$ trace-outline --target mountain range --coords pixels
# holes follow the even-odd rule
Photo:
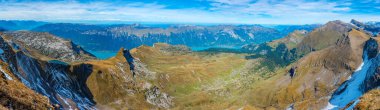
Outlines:
[[[39,32],[48,32],[66,39],[69,39],[89,50],[94,51],[112,51],[116,53],[120,47],[124,47],[130,49],[143,45],[151,46],[155,43],[163,42],[174,45],[185,45],[190,47],[194,47],[194,49],[200,48],[217,47],[226,47],[239,48],[244,45],[253,43],[257,44],[284,37],[287,34],[295,30],[307,30],[309,31],[321,25],[277,25],[273,27],[266,27],[259,25],[174,25],[176,24],[164,26],[135,24],[124,25],[120,24],[108,25],[74,24],[70,23],[49,23],[34,21],[27,21],[23,22],[19,21],[0,21],[0,27],[10,27],[4,29],[9,30],[27,30]]]
[[[312,25],[265,27],[258,25],[237,25],[195,26],[149,27],[135,24],[131,25],[99,25],[48,23],[36,27],[32,29],[26,28],[19,30],[13,27],[0,26],[4,28],[0,35],[0,109],[107,109],[212,109],[312,109],[380,109],[378,105],[380,96],[379,63],[380,38],[379,31],[380,27],[375,22],[365,23],[353,20],[349,23],[337,20],[328,22],[323,25]],[[115,56],[101,60],[87,50],[110,51],[118,50]],[[240,48],[211,48],[200,51],[193,51],[191,47],[237,46]]]

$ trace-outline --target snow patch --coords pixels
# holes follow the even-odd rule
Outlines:
[[[364,62],[362,62],[360,66],[354,71],[357,72],[361,70],[364,64]]]
[[[7,80],[13,80],[13,78],[8,75],[2,68],[2,66],[0,66],[0,70],[5,76]]]
[[[373,63],[372,60],[368,60],[365,58],[364,57],[364,61],[361,65],[348,79],[348,80],[339,87],[331,98],[329,102],[330,103],[336,106],[335,109],[340,109],[346,107],[346,105],[353,101],[357,100],[363,93],[360,89],[360,85],[364,82],[366,75],[366,74],[368,70],[372,64]]]
[[[352,78],[351,74],[347,79],[348,80],[350,80]]]
[[[353,104],[349,106],[346,110],[354,110],[354,108],[360,101],[361,100],[356,100]]]
[[[287,110],[294,110],[294,104],[291,104],[290,106],[285,109]]]
[[[338,106],[331,104],[329,101],[328,104],[325,108],[321,109],[324,110],[332,110],[336,108]]]
[[[61,100],[68,106],[69,110],[73,110],[73,108],[72,107],[66,99],[67,98],[65,98],[60,95],[58,95]]]

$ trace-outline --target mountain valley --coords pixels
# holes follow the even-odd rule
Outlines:
[[[274,28],[257,25],[237,25],[191,26],[153,27],[138,25],[96,25],[53,23],[36,23],[37,27],[30,29],[19,30],[14,27],[5,28],[1,33],[0,44],[0,109],[102,109],[106,110],[135,109],[239,109],[255,110],[268,109],[294,109],[298,110],[311,109],[380,109],[378,105],[379,91],[379,54],[380,46],[379,31],[380,27],[374,23],[364,23],[354,20],[349,23],[337,20],[320,25],[278,26]],[[114,56],[101,59],[90,51],[116,51]],[[203,47],[230,46],[239,48],[210,48],[195,52],[192,47]]]

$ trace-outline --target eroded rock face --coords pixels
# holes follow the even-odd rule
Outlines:
[[[92,101],[91,95],[88,91],[86,86],[80,81],[87,79],[76,76],[70,76],[69,71],[69,65],[61,61],[56,60],[44,61],[34,57],[35,56],[30,55],[28,50],[24,49],[24,47],[20,47],[19,46],[20,50],[16,49],[16,50],[9,46],[7,42],[1,38],[0,40],[2,45],[0,48],[5,51],[1,56],[1,60],[9,64],[10,71],[23,83],[28,87],[33,90],[43,95],[47,96],[50,100],[52,104],[57,104],[61,106],[58,108],[72,109],[76,108],[85,109],[90,109],[94,105],[94,101]]]
[[[159,107],[165,108],[169,108],[173,106],[173,101],[172,103],[173,97],[169,96],[168,94],[164,93],[161,92],[158,87],[153,87],[149,89],[148,90],[145,94],[147,102],[151,104],[155,105]]]
[[[363,64],[349,77],[351,78],[346,81],[335,91],[330,100],[330,103],[334,104],[337,108],[342,109],[340,108],[346,107],[349,109],[351,109],[359,103],[361,102],[361,100],[357,98],[361,97],[364,93],[364,97],[368,98],[368,96],[365,96],[366,92],[370,91],[370,90],[378,88],[380,85],[379,81],[380,77],[379,72],[380,62],[380,58],[378,54],[378,52],[379,48],[378,43],[375,38],[372,38],[366,42],[363,48]],[[361,104],[364,104],[360,106],[367,106],[369,105],[364,105],[369,102],[368,101],[367,99],[367,102]]]
[[[121,49],[118,55],[108,60],[94,60],[86,62],[74,63],[70,64],[62,61],[57,58],[53,58],[58,56],[47,56],[53,59],[45,59],[41,56],[49,53],[39,54],[40,51],[61,50],[63,53],[72,52],[64,55],[72,56],[70,58],[62,56],[64,60],[77,60],[78,57],[70,53],[75,53],[81,57],[83,50],[76,51],[62,45],[61,39],[53,39],[53,42],[59,43],[62,47],[56,48],[52,48],[50,44],[24,44],[29,42],[22,42],[15,38],[6,40],[0,37],[0,48],[2,51],[0,55],[1,60],[9,64],[9,68],[15,77],[12,79],[18,79],[28,87],[33,90],[49,98],[51,104],[60,109],[94,109],[96,104],[98,107],[115,108],[130,108],[134,109],[141,108],[170,108],[173,104],[172,97],[162,91],[150,81],[156,79],[155,73],[147,69],[145,65],[138,59],[136,59],[130,54],[129,50]],[[34,37],[39,36],[43,33],[27,33],[20,34],[28,34],[24,36]],[[24,35],[14,35],[8,33],[6,39],[10,35],[23,37]],[[13,78],[4,75],[4,78]],[[30,49],[29,46],[37,46]],[[41,38],[43,42],[47,39]],[[33,54],[36,50],[38,54]],[[46,38],[51,41],[50,37]]]
[[[52,109],[53,107],[49,102],[48,98],[40,94],[39,94],[25,86],[23,83],[18,80],[16,76],[15,77],[7,67],[9,66],[5,63],[6,62],[0,61],[0,108],[1,110],[12,109],[18,109],[39,110],[43,110]]]
[[[68,62],[80,61],[84,61],[92,59],[95,59],[95,56],[91,54],[84,50],[79,46],[70,41],[57,37],[48,33],[35,32],[23,31],[18,31],[14,32],[7,32],[5,36],[7,36],[11,42],[13,42],[19,45],[22,45],[28,49],[32,49],[31,50],[32,55],[34,50],[36,54],[42,54],[42,55],[50,57],[54,59],[62,60]]]
[[[361,84],[361,88],[360,88],[364,93],[369,91],[375,88],[376,88],[380,87],[380,69],[379,71],[380,65],[380,57],[378,51],[379,51],[379,47],[378,42],[372,39],[373,40],[369,41],[373,43],[368,43],[369,45],[364,48],[366,48],[371,52],[367,52],[367,53],[370,59],[370,55],[373,59],[370,61],[372,61],[372,65],[370,66],[368,71],[366,73],[365,79],[363,83]],[[373,45],[370,45],[371,44]]]
[[[72,74],[79,75],[84,73],[89,75],[87,79],[83,80],[88,87],[91,94],[93,94],[93,98],[97,105],[100,109],[115,108],[128,108],[132,109],[151,108],[169,108],[173,106],[172,97],[159,89],[154,82],[156,80],[156,76],[155,72],[148,70],[144,64],[138,59],[133,57],[129,51],[125,49],[121,48],[116,56],[109,59],[100,61],[91,61],[73,64],[71,68]],[[87,69],[86,72],[82,70]]]
[[[371,39],[369,40],[365,43],[364,48],[365,51],[362,53],[367,55],[367,59],[370,59],[376,57],[378,53],[378,43],[375,41],[377,40]]]

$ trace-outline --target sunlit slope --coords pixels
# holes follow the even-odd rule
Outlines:
[[[252,95],[253,103],[263,107],[268,106],[276,106],[280,108],[285,108],[293,103],[295,108],[304,109],[311,108],[316,109],[320,109],[327,105],[328,98],[336,87],[342,83],[361,63],[362,51],[364,44],[370,37],[364,33],[353,29],[341,36],[337,36],[336,40],[332,43],[323,44],[323,46],[319,46],[308,44],[301,44],[306,45],[320,47],[326,47],[314,52],[308,54],[289,66],[288,69],[293,68],[295,69],[295,76],[290,78],[288,71],[279,71],[278,75],[259,85],[253,90],[253,94],[261,94],[259,95]],[[321,37],[317,36],[309,35],[303,42],[308,39],[318,39],[309,37]],[[319,29],[314,30],[316,31],[309,33],[312,34],[318,34]],[[320,38],[319,42],[324,42],[323,38]],[[270,100],[261,101],[267,98]],[[339,29],[342,27],[335,27]],[[326,38],[330,40],[332,38]],[[314,43],[319,41],[313,41]]]
[[[174,108],[204,108],[213,107],[224,108],[228,107],[228,101],[222,100],[217,99],[216,95],[212,94],[207,90],[205,90],[209,84],[215,81],[220,78],[228,77],[235,70],[243,67],[247,62],[242,55],[230,54],[217,54],[213,55],[205,53],[195,53],[183,51],[177,51],[174,49],[170,49],[171,46],[166,44],[155,44],[154,47],[142,46],[135,49],[131,50],[132,55],[136,58],[141,60],[144,64],[145,63],[150,70],[157,72],[157,78],[163,78],[155,83],[159,83],[164,90],[173,95],[176,107]],[[222,104],[226,104],[222,106],[216,106]]]
[[[307,31],[303,30],[296,30],[285,37],[268,43],[268,45],[275,48],[276,47],[281,44],[285,44],[288,49],[291,49],[296,47],[305,37],[308,33]]]
[[[360,101],[355,107],[355,109],[362,110],[371,110],[380,109],[379,102],[380,104],[380,90],[378,89],[374,89],[376,90],[373,90],[365,94],[359,99]]]

